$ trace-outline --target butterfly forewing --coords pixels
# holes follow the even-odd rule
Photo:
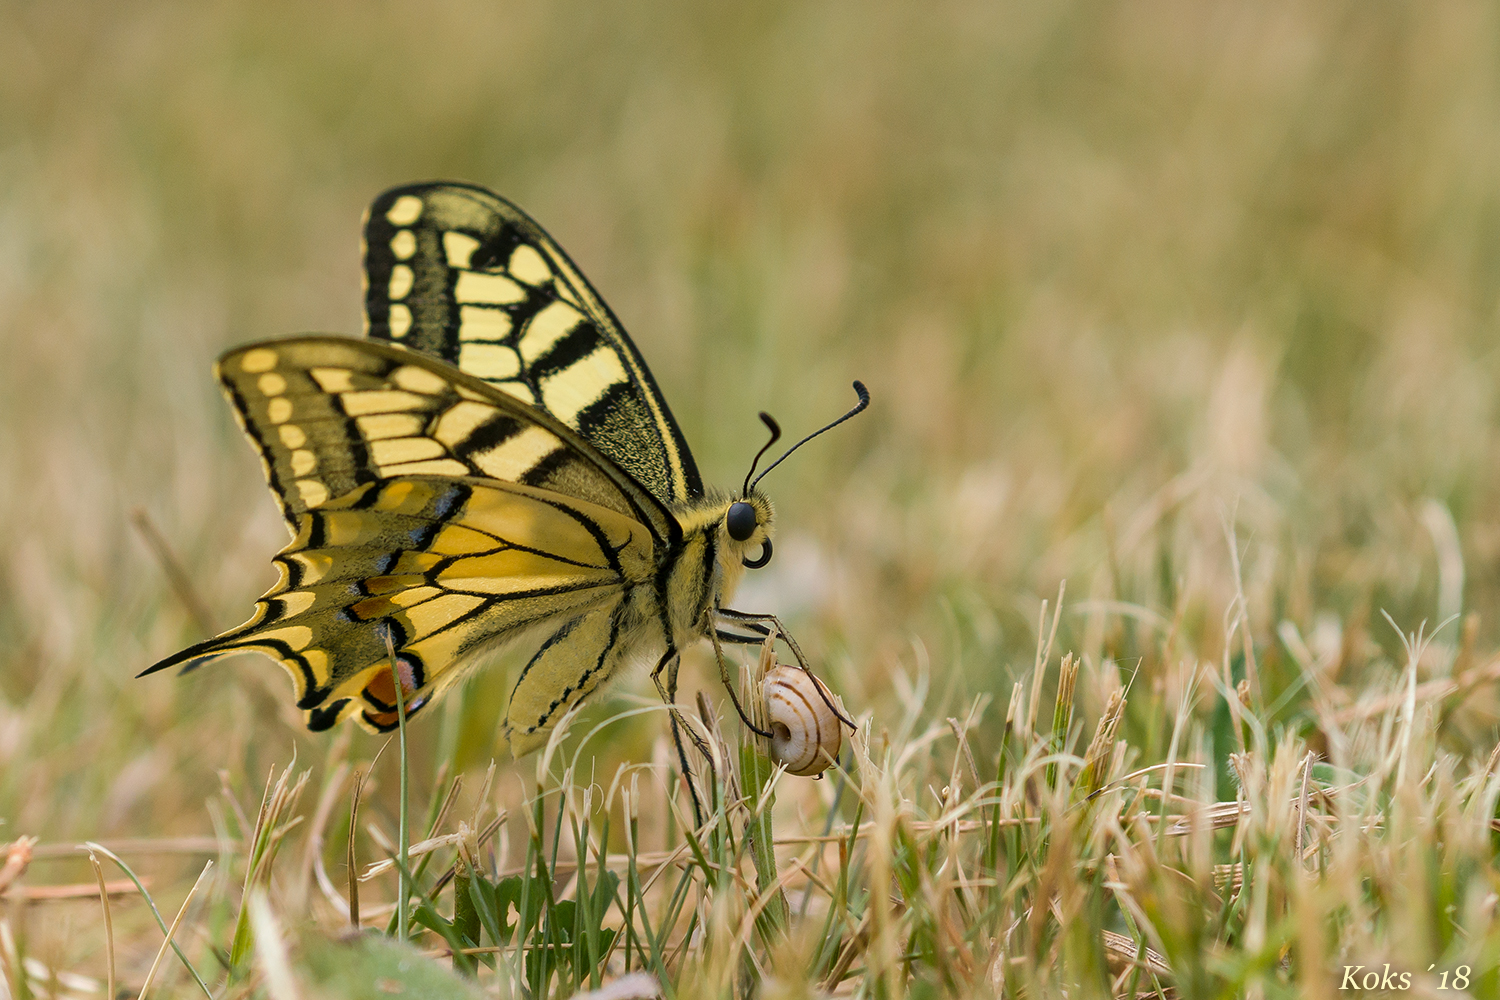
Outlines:
[[[260,451],[270,485],[295,531],[295,517],[365,483],[401,475],[433,475],[485,477],[540,488],[603,506],[645,523],[661,537],[669,537],[677,523],[654,499],[568,429],[511,397],[418,353],[371,342],[332,337],[302,337],[241,347],[221,358],[216,370],[248,435]]]
[[[694,460],[647,367],[619,323],[557,245],[520,208],[484,189],[451,182],[395,188],[374,201],[365,225],[366,318],[369,336],[425,351],[550,414],[582,436],[663,502],[671,504],[704,494]]]

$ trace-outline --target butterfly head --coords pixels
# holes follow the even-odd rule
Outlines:
[[[744,567],[755,569],[765,566],[770,560],[772,553],[771,533],[774,513],[770,500],[762,493],[751,491],[728,505],[723,518],[722,529],[725,543],[739,552]],[[758,545],[760,553],[751,559],[750,554]]]

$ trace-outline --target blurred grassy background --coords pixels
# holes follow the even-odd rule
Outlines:
[[[279,669],[250,657],[181,679],[132,675],[198,636],[129,518],[142,506],[181,554],[218,627],[238,623],[273,577],[267,559],[285,538],[256,466],[208,374],[219,351],[250,339],[304,331],[359,333],[359,217],[379,190],[439,176],[484,183],[526,207],[561,242],[622,318],[654,370],[711,482],[735,484],[761,438],[758,408],[798,431],[845,408],[856,376],[874,393],[871,413],[811,447],[765,483],[780,504],[777,560],[745,587],[739,606],[781,611],[851,706],[889,716],[900,707],[895,676],[932,668],[940,715],[1030,669],[1039,603],[1069,581],[1060,643],[1102,676],[1173,657],[1219,658],[1235,584],[1225,526],[1234,526],[1254,639],[1274,683],[1284,621],[1348,681],[1379,680],[1398,645],[1380,610],[1408,629],[1473,610],[1482,649],[1500,642],[1500,439],[1496,435],[1500,253],[1500,10],[1478,2],[751,5],[434,2],[424,4],[0,3],[0,842],[24,832],[51,842],[209,830],[202,802],[227,778],[252,799],[272,761],[321,761],[330,738],[303,734]],[[459,709],[412,732],[429,761],[444,730],[468,767],[486,762],[504,682],[489,677]],[[623,729],[614,753],[645,757],[660,732],[657,717]],[[1469,731],[1489,740],[1494,719],[1479,713]]]

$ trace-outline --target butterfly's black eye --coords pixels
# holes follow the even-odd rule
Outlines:
[[[750,503],[739,501],[730,505],[725,519],[728,532],[731,538],[737,541],[744,541],[750,539],[758,524],[757,515],[755,509]]]

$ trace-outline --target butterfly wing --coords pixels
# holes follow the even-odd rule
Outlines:
[[[176,665],[191,667],[234,651],[257,650],[274,657],[291,673],[310,729],[324,729],[351,715],[381,732],[396,726],[396,693],[385,642],[390,638],[408,712],[426,705],[485,651],[533,631],[543,643],[518,685],[506,723],[518,751],[541,738],[564,710],[610,676],[625,652],[610,640],[630,623],[629,588],[651,578],[658,548],[680,528],[660,504],[565,426],[491,387],[418,353],[372,342],[330,337],[305,337],[241,347],[222,357],[217,373],[262,461],[295,536],[275,561],[282,576],[244,625],[159,662],[149,672]]]
[[[683,437],[647,366],[615,317],[554,241],[520,209],[484,188],[456,183],[429,183],[392,189],[374,200],[365,224],[366,315],[368,336],[425,351],[546,412],[582,436],[658,498],[671,504],[703,495],[702,480]]]
[[[652,559],[651,535],[638,523],[603,507],[512,484],[466,478],[402,476],[370,483],[299,515],[299,535],[274,560],[281,577],[242,626],[176,654],[151,668],[192,667],[229,653],[253,650],[267,654],[289,671],[310,730],[323,730],[356,713],[367,728],[386,732],[398,725],[395,689],[386,643],[389,635],[408,715],[432,701],[486,651],[535,629],[548,650],[575,634],[577,620],[614,622],[624,614],[626,586],[649,578]],[[531,690],[508,711],[507,728],[524,736],[546,731],[561,713],[608,677],[618,664],[596,628],[586,644],[574,639],[565,644],[575,655],[569,680],[553,684],[544,703]]]
[[[309,336],[242,346],[222,356],[215,370],[245,432],[261,456],[269,483],[295,534],[299,515],[368,482],[405,475],[475,476],[552,491],[603,506],[646,524],[658,538],[672,538],[680,529],[664,505],[569,428],[513,397],[419,352],[379,343],[340,337]]]

